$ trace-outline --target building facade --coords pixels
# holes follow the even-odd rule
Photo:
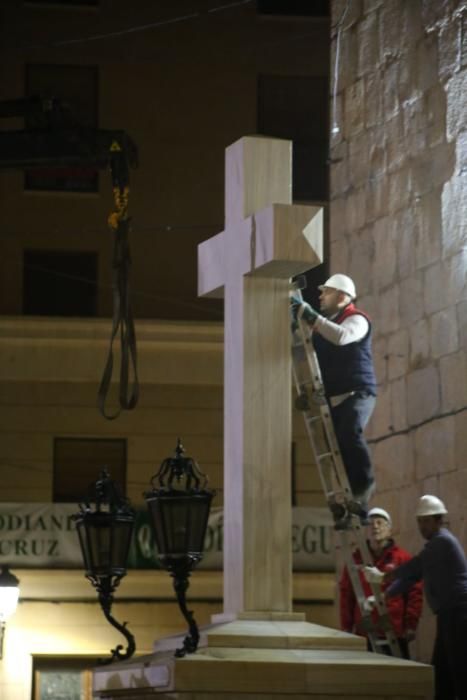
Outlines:
[[[106,224],[113,205],[109,172],[85,164],[59,168],[47,163],[25,169],[3,162],[0,171],[0,410],[2,414],[0,447],[2,523],[0,564],[9,564],[22,583],[19,610],[7,624],[3,658],[0,662],[0,693],[5,700],[42,699],[54,683],[65,683],[70,696],[87,678],[87,669],[123,639],[107,624],[81,568],[32,565],[7,514],[15,503],[19,509],[77,503],[102,466],[108,467],[137,510],[144,510],[143,492],[163,459],[171,455],[179,435],[189,454],[196,458],[217,493],[214,505],[222,509],[222,303],[196,298],[196,245],[223,228],[223,171],[225,147],[242,136],[257,133],[295,139],[294,199],[303,203],[327,201],[327,115],[329,20],[322,8],[313,17],[264,12],[260,3],[172,2],[141,1],[133,5],[107,0],[46,1],[19,0],[2,9],[0,100],[4,103],[40,95],[45,101],[57,97],[72,123],[94,129],[124,129],[138,145],[139,167],[130,171],[131,257],[131,296],[135,316],[141,394],[137,408],[109,422],[98,413],[96,397],[109,346],[112,308],[112,235]],[[118,590],[114,613],[136,636],[138,653],[151,653],[155,639],[185,630],[166,574],[157,570],[132,568]],[[308,610],[316,622],[333,622],[333,574],[298,573],[295,578],[296,608]],[[294,434],[294,504],[303,507],[323,505],[318,478],[311,468],[312,458],[298,414]],[[205,569],[194,574],[190,594],[200,625],[222,609],[222,573]],[[40,129],[43,125],[34,113],[20,115],[2,106],[1,130]],[[302,535],[292,546],[313,552],[317,543]],[[117,375],[110,394],[109,407],[117,406]]]

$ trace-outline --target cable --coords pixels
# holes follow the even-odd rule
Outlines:
[[[448,412],[442,413],[410,426],[405,429],[388,433],[379,437],[367,440],[367,444],[376,444],[391,438],[407,434],[427,424],[449,417],[454,416],[467,410],[467,405],[465,405],[460,408]]]
[[[132,289],[132,296],[138,296],[154,300],[159,302],[168,303],[178,307],[194,309],[200,311],[206,312],[217,317],[221,321],[222,315],[217,310],[194,303],[180,301],[171,297],[162,296]],[[95,282],[87,278],[62,272],[44,267],[39,265],[25,264],[24,268],[31,269],[49,274],[53,276],[80,282],[96,287],[98,289],[109,290],[113,290],[113,285]]]
[[[334,74],[332,94],[332,126],[331,131],[332,135],[337,135],[340,131],[337,121],[336,108],[337,110],[337,93],[338,77],[340,54],[340,45],[343,23],[349,8],[350,0],[347,0],[347,3],[337,24],[336,53],[335,57]]]
[[[254,0],[237,0],[237,1],[212,8],[206,11],[197,11],[193,13],[185,15],[127,28],[117,31],[75,38],[76,39],[66,39],[45,44],[26,45],[18,48],[23,51],[34,50],[43,48],[60,47],[85,43],[107,39],[111,39],[129,34],[137,33],[156,29],[177,23],[184,22],[198,18],[202,16],[252,3]]]
[[[189,224],[185,225],[163,224],[158,225],[150,225],[146,226],[136,225],[132,225],[132,232],[133,236],[140,234],[162,232],[168,233],[192,231],[212,229],[219,231],[223,229],[223,224]],[[97,228],[92,228],[84,227],[79,230],[74,230],[67,229],[69,236],[78,235],[95,234],[102,235],[104,226]],[[15,239],[23,235],[23,231],[2,228],[2,237],[10,236]],[[50,229],[42,230],[35,229],[34,233],[38,236],[46,235],[50,234]]]
[[[291,36],[283,37],[247,45],[242,42],[243,57],[248,50],[254,50],[258,52],[266,48],[273,48],[277,46],[283,46],[284,44],[295,43],[299,40],[316,37],[316,32],[309,31]],[[8,52],[23,52],[31,50],[45,50],[57,45],[55,44],[36,44],[38,45],[19,46],[9,47]],[[179,50],[178,46],[164,46],[163,49],[156,48],[158,57],[165,54],[173,53]],[[222,49],[223,55],[232,51],[238,51],[238,47],[229,47],[222,44]],[[70,40],[74,42],[82,43],[87,41],[86,37],[76,40]],[[207,11],[212,13],[217,11],[217,7]],[[69,43],[65,40],[60,44],[65,46]],[[227,9],[223,5],[220,10]],[[245,0],[245,2],[251,2],[254,0]],[[104,38],[109,35],[103,34],[102,37]],[[126,30],[122,30],[122,33],[127,33]]]
[[[158,22],[133,27],[122,30],[73,39],[67,39],[51,43],[50,46],[57,47],[102,40],[103,39],[114,38],[129,34],[157,28],[185,21],[199,17],[201,13],[195,13]],[[35,49],[40,47],[36,46],[24,47],[28,49],[30,48]]]
[[[443,413],[409,427],[407,429],[395,432],[376,438],[366,441],[370,444],[375,444],[399,435],[403,435],[413,431],[426,424],[440,420],[446,417],[453,416],[467,411],[467,404],[459,409],[449,412]],[[0,461],[0,468],[20,469],[43,474],[52,473],[53,469],[50,465],[45,470],[27,462],[19,463],[15,463],[13,460],[9,462],[5,461]],[[129,480],[127,485],[134,485],[141,482]],[[88,404],[84,405],[80,404],[73,407],[89,408]],[[23,404],[9,404],[0,404],[10,406]],[[43,407],[50,406],[48,404],[40,406]],[[55,407],[58,404],[49,404]],[[29,433],[20,433],[24,435]]]
[[[254,0],[239,0],[236,2],[230,3],[220,6],[215,7],[208,10],[207,11],[208,14],[220,11],[223,11],[232,7],[236,7],[236,6],[248,4]]]

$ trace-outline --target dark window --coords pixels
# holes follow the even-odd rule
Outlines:
[[[265,15],[295,16],[308,17],[327,17],[330,15],[329,0],[257,0],[257,13]]]
[[[26,66],[25,87],[26,96],[40,96],[45,99],[54,99],[61,108],[54,114],[61,116],[60,123],[49,126],[52,146],[55,151],[59,142],[52,139],[59,127],[66,123],[82,127],[98,128],[98,72],[95,66],[83,66],[31,64]],[[25,174],[25,189],[45,191],[91,192],[98,191],[98,170],[85,164],[68,166],[65,163],[63,167],[44,167],[27,170]],[[37,124],[26,117],[25,127],[32,130]]]
[[[38,658],[33,660],[33,700],[40,700],[92,700],[92,669],[97,665],[97,658],[68,658],[46,659]]]
[[[90,252],[31,250],[25,250],[23,256],[23,313],[27,315],[68,316],[93,317],[97,315],[97,272],[98,264],[97,253]]]
[[[258,92],[258,132],[265,135],[291,139],[293,143],[293,200],[326,200],[328,196],[328,77],[288,76],[274,76],[264,75],[259,77]]]
[[[109,472],[112,479],[117,485],[123,495],[125,494],[126,484],[126,439],[73,438],[55,438],[54,447],[53,502],[77,503],[87,496],[89,487],[93,485],[102,470],[106,468]]]

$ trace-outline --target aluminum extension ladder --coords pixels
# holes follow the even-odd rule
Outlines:
[[[311,342],[310,329],[306,321],[298,320],[292,331],[292,357],[293,377],[297,395],[296,406],[303,414],[307,431],[327,502],[336,523],[335,527],[361,615],[361,628],[366,634],[374,652],[383,653],[389,649],[393,656],[401,657],[400,647],[389,618],[386,604],[379,584],[369,583],[374,599],[374,606],[369,606],[359,574],[360,565],[356,564],[352,554],[355,548],[359,548],[364,566],[374,566],[358,511],[358,505],[353,497],[336,437],[328,403],[326,399],[319,364]],[[299,281],[293,288],[293,296],[303,302]],[[378,613],[378,622],[376,626],[371,615],[374,608]],[[319,414],[315,413],[319,406]]]

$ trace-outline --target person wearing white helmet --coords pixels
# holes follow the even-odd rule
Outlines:
[[[392,520],[390,514],[382,508],[374,507],[368,512],[369,524],[369,539],[368,546],[375,566],[382,572],[390,571],[411,559],[411,555],[406,551],[397,545],[392,537]],[[415,632],[421,615],[423,602],[422,587],[421,583],[417,583],[406,596],[401,595],[391,598],[387,605],[389,617],[399,644],[403,658],[410,658],[409,647],[409,642],[415,638]],[[340,612],[341,628],[347,632],[367,636],[362,624],[360,611],[347,567],[344,567],[339,585],[340,599]],[[363,571],[359,570],[362,587],[367,599],[371,603],[372,592],[370,586],[366,580]],[[356,565],[362,565],[362,554],[358,549],[353,555]],[[374,623],[378,624],[378,612],[374,609],[372,615]],[[389,646],[386,653],[390,654]],[[381,636],[385,635],[381,630]]]
[[[307,304],[292,298],[292,311],[295,318],[306,320],[312,329],[312,340],[321,370],[325,390],[329,402],[336,435],[352,492],[362,519],[366,520],[369,499],[375,488],[374,473],[370,454],[363,432],[374,409],[376,393],[376,379],[373,364],[371,342],[372,329],[370,320],[366,314],[355,306],[356,290],[353,280],[345,274],[333,274],[320,288],[320,313]]]
[[[364,567],[365,576],[368,581],[390,584],[386,591],[386,598],[404,594],[417,582],[423,580],[427,602],[437,618],[437,630],[432,661],[435,671],[435,700],[467,700],[467,558],[459,541],[443,524],[448,511],[443,502],[435,495],[425,495],[420,498],[416,512],[419,530],[423,538],[427,541],[425,546],[416,556],[393,571],[384,573],[377,567]]]

